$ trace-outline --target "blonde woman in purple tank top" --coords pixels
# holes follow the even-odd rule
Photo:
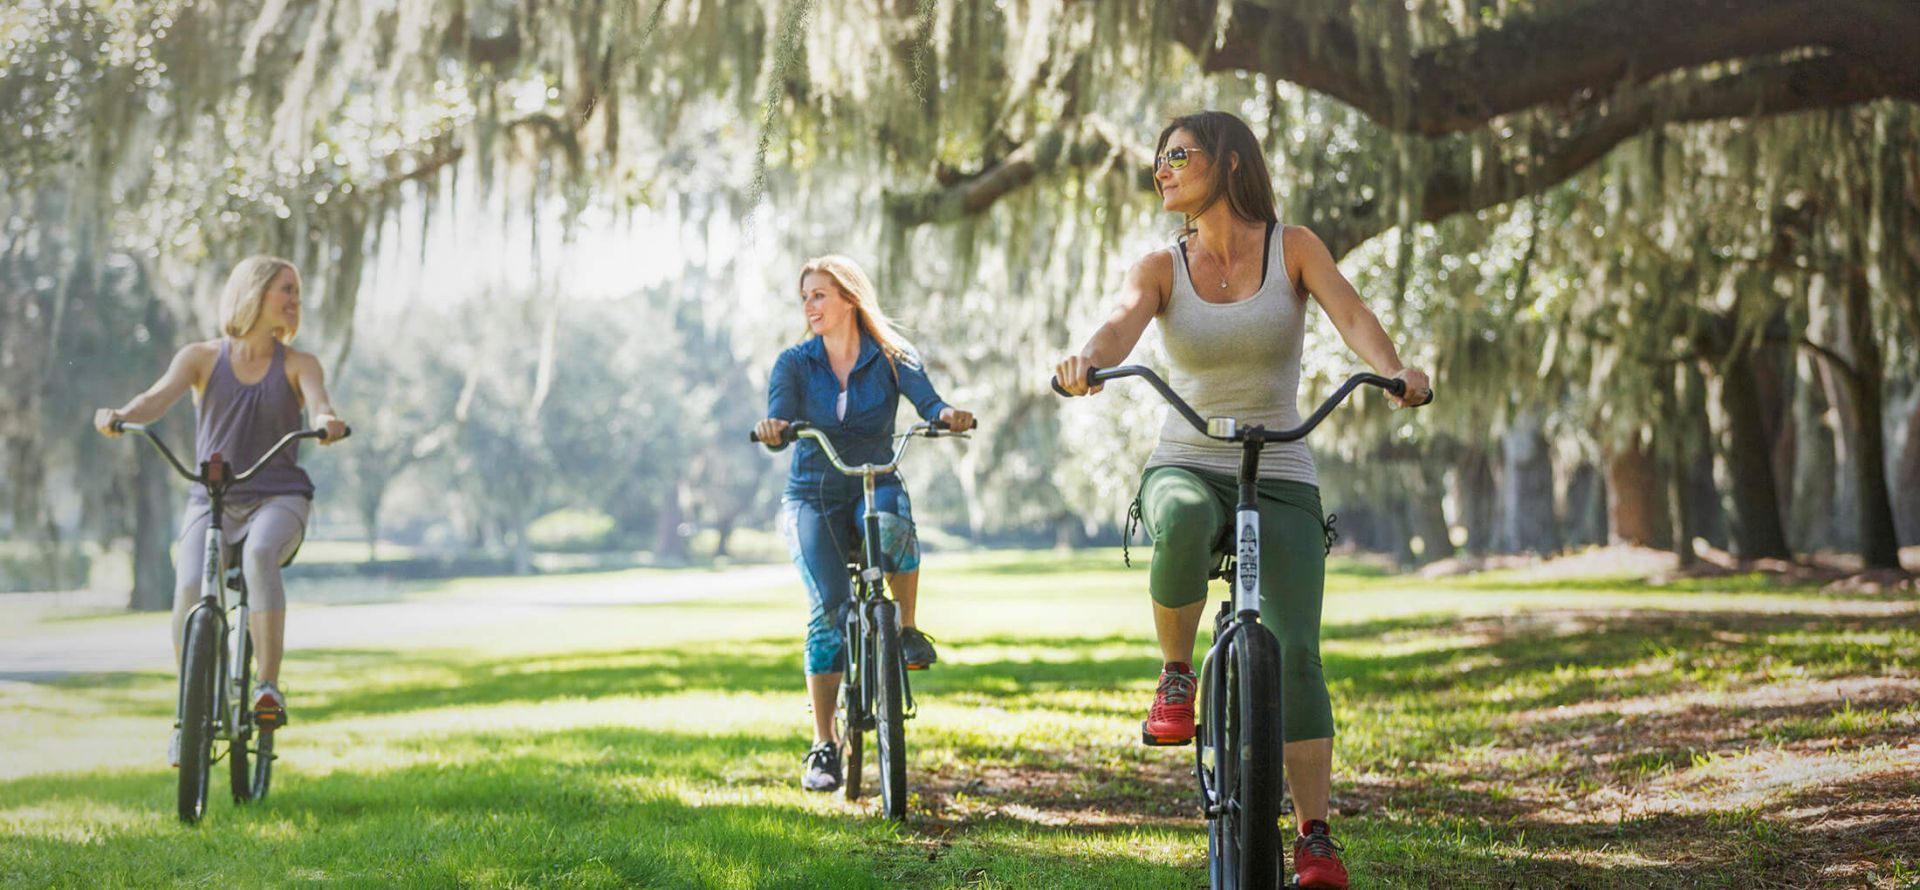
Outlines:
[[[196,457],[203,462],[216,452],[237,469],[253,465],[283,434],[324,426],[328,445],[345,435],[345,425],[333,409],[318,358],[288,346],[300,327],[301,278],[292,263],[272,256],[253,256],[236,265],[220,298],[221,337],[182,347],[158,381],[120,408],[96,411],[95,426],[110,437],[114,420],[145,424],[160,418],[190,389],[196,405]],[[297,447],[289,447],[252,479],[225,495],[223,526],[247,581],[252,607],[250,629],[256,642],[260,683],[253,696],[260,711],[279,715],[278,724],[285,723],[285,699],[277,685],[284,640],[285,596],[279,569],[292,559],[303,538],[314,486],[297,464]],[[177,662],[184,619],[198,595],[203,567],[199,557],[211,516],[206,491],[197,485],[182,518],[182,533],[176,542],[173,636]],[[178,731],[169,758],[178,767]],[[302,423],[303,408],[312,422]]]
[[[1091,395],[1101,388],[1086,386],[1087,370],[1123,364],[1150,322],[1158,321],[1172,363],[1171,383],[1204,416],[1231,416],[1279,429],[1298,424],[1297,394],[1307,297],[1319,304],[1353,352],[1380,374],[1407,381],[1400,407],[1426,402],[1429,382],[1425,373],[1404,366],[1384,329],[1336,265],[1327,247],[1305,226],[1279,224],[1267,165],[1251,128],[1230,113],[1208,111],[1176,118],[1158,137],[1154,177],[1165,210],[1181,214],[1186,222],[1177,241],[1132,266],[1109,316],[1080,352],[1057,363],[1056,377],[1072,395]],[[1302,442],[1269,447],[1259,475],[1263,621],[1281,643],[1286,774],[1299,824],[1293,857],[1300,887],[1341,890],[1350,884],[1328,824],[1333,724],[1317,645],[1324,575],[1323,522],[1311,456]],[[1233,508],[1239,447],[1199,437],[1171,416],[1144,474],[1139,504],[1155,545],[1149,585],[1164,668],[1143,731],[1161,744],[1180,744],[1194,736],[1192,650],[1204,607],[1212,547]]]

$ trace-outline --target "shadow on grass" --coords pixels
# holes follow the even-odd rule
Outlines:
[[[28,885],[125,886],[239,880],[277,885],[291,881],[410,886],[888,887],[901,885],[960,886],[990,878],[1007,886],[1091,887],[1180,885],[1184,871],[1125,851],[1085,849],[1072,831],[1034,831],[1027,826],[932,842],[872,816],[872,806],[793,790],[801,741],[745,735],[712,736],[597,728],[526,734],[464,734],[430,742],[432,761],[383,769],[304,775],[293,759],[280,772],[270,799],[236,807],[217,794],[208,818],[198,827],[180,826],[169,815],[173,774],[165,770],[1,782],[0,876]]]

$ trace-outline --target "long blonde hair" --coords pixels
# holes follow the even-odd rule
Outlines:
[[[291,271],[298,277],[298,270],[290,261],[270,255],[254,255],[240,261],[233,270],[220,297],[219,310],[222,334],[236,338],[244,336],[259,320],[266,290],[282,269]],[[290,343],[299,329],[297,321],[291,328],[284,329],[278,339],[283,343]]]
[[[826,274],[835,280],[844,298],[853,304],[859,329],[874,339],[897,372],[897,363],[903,360],[916,364],[913,347],[897,330],[878,304],[875,287],[863,269],[851,258],[841,255],[826,255],[808,260],[799,273],[799,286],[804,294],[806,276],[816,272]],[[803,340],[812,334],[803,332]]]

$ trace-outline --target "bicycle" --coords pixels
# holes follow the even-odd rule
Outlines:
[[[1200,719],[1196,725],[1194,771],[1199,784],[1201,809],[1208,821],[1209,887],[1219,889],[1288,887],[1279,820],[1285,789],[1280,655],[1277,639],[1260,621],[1259,516],[1257,506],[1258,467],[1264,445],[1304,439],[1350,392],[1364,384],[1378,386],[1399,397],[1405,394],[1405,382],[1364,372],[1350,377],[1302,423],[1292,429],[1275,431],[1257,425],[1242,428],[1234,417],[1203,418],[1151,370],[1140,365],[1088,370],[1088,386],[1123,377],[1140,377],[1149,383],[1187,423],[1209,438],[1242,446],[1232,544],[1209,577],[1229,581],[1232,599],[1223,603],[1215,621],[1215,636],[1200,670]],[[1061,396],[1069,395],[1055,378],[1051,385]],[[1142,731],[1148,745],[1159,743]]]
[[[815,441],[838,472],[862,479],[865,508],[862,544],[848,565],[852,583],[852,605],[845,620],[845,635],[848,663],[842,682],[835,723],[845,758],[844,792],[849,802],[859,798],[862,779],[863,737],[868,731],[874,732],[883,812],[888,819],[903,820],[906,814],[907,788],[904,722],[916,715],[899,635],[897,605],[887,594],[880,548],[879,521],[875,506],[875,479],[895,471],[911,438],[969,438],[963,433],[948,432],[945,421],[920,422],[892,438],[898,442],[887,464],[845,465],[824,433],[802,421],[787,426],[778,445],[787,445],[803,437]],[[751,442],[772,445],[761,441],[757,433],[750,433]]]
[[[246,582],[239,567],[227,567],[223,517],[224,497],[231,488],[249,480],[286,446],[305,438],[325,439],[324,428],[295,432],[284,436],[251,467],[236,475],[218,452],[202,463],[198,474],[188,471],[148,425],[115,420],[110,427],[116,432],[135,432],[154,446],[182,478],[206,486],[210,501],[209,527],[206,533],[201,597],[186,616],[182,638],[177,716],[180,739],[178,818],[194,824],[204,815],[212,767],[223,755],[229,762],[233,796],[236,804],[263,799],[269,791],[274,754],[273,721],[251,711],[248,700],[254,655]],[[225,595],[227,589],[237,592],[237,601],[229,607]],[[214,742],[226,742],[226,751],[216,756]],[[235,625],[242,630],[236,637],[228,634]]]

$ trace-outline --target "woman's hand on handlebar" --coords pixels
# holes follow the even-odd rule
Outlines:
[[[942,409],[938,419],[947,424],[949,429],[953,432],[966,432],[975,426],[974,416],[968,411],[948,407]]]
[[[321,413],[314,416],[312,420],[314,427],[325,430],[325,436],[319,440],[322,445],[330,445],[347,436],[347,425],[339,418],[331,414]]]
[[[1406,368],[1392,375],[1393,379],[1403,381],[1405,385],[1404,394],[1400,396],[1387,395],[1394,404],[1396,408],[1418,407],[1431,401],[1431,383],[1426,373],[1418,369]]]
[[[785,433],[790,425],[790,421],[774,418],[767,418],[757,423],[754,428],[755,437],[758,442],[769,447],[779,447],[784,441]]]
[[[1101,391],[1105,385],[1099,383],[1089,387],[1087,383],[1088,374],[1094,366],[1090,359],[1082,355],[1074,355],[1064,359],[1056,365],[1055,376],[1060,385],[1069,395],[1076,396],[1092,395]]]
[[[122,419],[116,409],[101,408],[97,410],[94,416],[94,427],[103,435],[110,438],[118,437],[123,434],[112,427],[115,422]]]

